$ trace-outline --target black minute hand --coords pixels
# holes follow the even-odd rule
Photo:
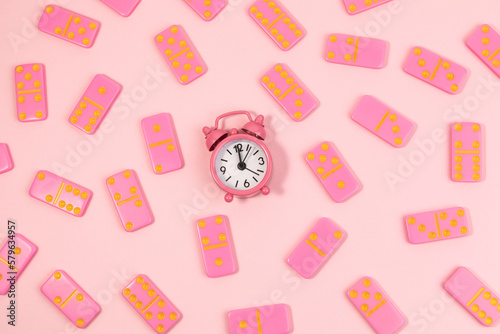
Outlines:
[[[241,150],[237,149],[238,153],[239,161],[241,164],[243,162],[241,156]]]

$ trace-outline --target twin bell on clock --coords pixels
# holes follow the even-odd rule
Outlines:
[[[210,163],[210,168],[213,179],[222,190],[226,192],[225,199],[226,202],[231,202],[235,196],[242,197],[249,197],[255,195],[260,191],[265,195],[269,194],[270,190],[267,184],[271,176],[272,168],[272,159],[269,151],[264,142],[266,135],[264,127],[264,117],[260,115],[253,119],[250,113],[246,111],[233,111],[221,115],[216,119],[214,128],[204,127],[202,131],[204,133],[208,150],[212,152]],[[240,130],[233,128],[229,132],[218,128],[220,119],[233,115],[246,115],[249,120]]]

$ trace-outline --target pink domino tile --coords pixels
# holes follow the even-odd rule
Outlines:
[[[261,84],[269,93],[281,106],[294,121],[301,121],[317,108],[317,103],[315,99],[305,86],[286,64],[279,63],[275,65],[265,73],[261,80]]]
[[[341,34],[331,34],[328,38],[325,58],[327,62],[346,65],[362,67],[376,69],[380,69],[384,67],[386,58],[387,42],[377,39]]]
[[[404,67],[405,72],[421,80],[450,94],[458,94],[463,88],[465,84],[467,75],[467,69],[433,52],[421,47],[416,47],[412,49]]]
[[[496,75],[500,77],[500,34],[489,25],[485,24],[477,28],[470,37],[466,41],[467,46],[473,51],[475,55],[483,61]]]
[[[5,243],[0,250],[0,295],[4,295],[9,291],[11,284],[8,280],[14,278],[16,282],[17,282],[21,274],[25,269],[37,251],[37,246],[20,234],[16,233],[15,235],[9,234]]]
[[[234,252],[234,247],[229,228],[229,222],[226,216],[220,215],[200,219],[197,221],[197,225],[199,240],[202,251],[205,268],[207,276],[213,278],[229,275],[235,273],[237,270],[236,258]]]
[[[137,230],[153,223],[153,218],[146,199],[140,186],[138,178],[133,170],[125,170],[110,177],[106,181],[109,193],[112,199],[124,229],[129,232]]]
[[[8,145],[4,143],[0,143],[0,174],[7,172],[13,169],[14,166],[13,163],[8,146]]]
[[[249,14],[252,18],[280,48],[285,51],[289,50],[305,36],[306,32],[304,28],[291,14],[279,1],[256,0],[249,9]]]
[[[480,182],[484,177],[483,159],[484,161],[483,153],[484,147],[482,133],[482,125],[471,122],[463,122],[459,123],[453,123],[451,126],[451,177],[454,182]]]
[[[182,168],[183,164],[181,151],[176,136],[174,125],[170,114],[164,113],[154,115],[144,118],[141,123],[153,170],[155,174],[164,174]]]
[[[46,90],[45,69],[44,65],[40,63],[33,63],[29,64],[24,64],[16,66],[14,71],[16,88],[16,96],[17,116],[19,121],[24,122],[29,122],[45,120],[48,116]]]
[[[173,25],[155,36],[155,43],[170,67],[181,84],[186,85],[203,75],[207,72],[207,67],[203,60],[183,28],[178,25]]]
[[[455,207],[451,208],[409,215],[405,217],[405,222],[407,230],[409,243],[417,244],[443,240],[457,238],[467,236],[470,234],[470,228],[465,209],[462,207]]]
[[[376,7],[389,2],[393,0],[343,0],[346,9],[349,15],[354,15]]]
[[[276,304],[272,305],[251,308],[235,310],[228,312],[229,334],[287,334],[292,332],[291,316],[290,314],[288,305],[284,304]]]
[[[331,142],[323,142],[315,147],[306,154],[305,159],[318,179],[323,185],[335,202],[343,202],[361,190],[361,186],[356,177],[350,169],[339,153]]]
[[[92,196],[92,191],[77,184],[49,172],[41,169],[36,175],[29,191],[30,196],[53,207],[57,208],[74,216],[79,217],[83,216],[90,201]]]
[[[99,0],[108,6],[123,17],[127,17],[130,16],[140,2],[142,0]]]
[[[366,276],[358,281],[353,287],[347,291],[347,297],[375,331],[378,334],[392,334],[397,332],[405,325],[406,321],[403,315],[385,293],[373,278]]]
[[[464,308],[484,326],[490,327],[495,325],[500,318],[500,296],[494,292],[468,269],[464,267],[459,267],[445,283],[444,286],[447,292],[451,294]]]
[[[60,311],[76,326],[80,328],[86,328],[101,311],[101,307],[63,270],[56,270],[45,282],[41,287],[41,291],[54,306]]]
[[[47,5],[42,14],[38,25],[38,29],[43,32],[85,48],[90,48],[94,43],[100,28],[100,23],[95,20],[55,5]]]
[[[71,124],[85,133],[90,134],[94,134],[115,101],[121,90],[121,85],[113,80],[101,74],[97,74],[94,78],[80,99],[70,115],[68,120]]]
[[[391,145],[395,147],[401,147],[405,146],[411,137],[414,129],[414,124],[406,117],[369,95],[364,95],[356,107],[351,116],[354,121]]]
[[[137,275],[122,291],[123,296],[134,309],[151,327],[157,333],[166,333],[182,319],[182,315],[178,309],[173,305],[153,282],[145,275]]]
[[[327,218],[321,218],[311,230],[307,234],[304,238],[290,255],[287,261],[289,265],[303,277],[307,279],[312,278],[326,262],[335,251],[344,241],[347,237],[346,232],[331,220]]]
[[[226,0],[184,0],[184,2],[188,4],[198,15],[206,21],[212,21],[226,5]]]

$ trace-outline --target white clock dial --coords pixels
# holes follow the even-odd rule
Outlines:
[[[240,191],[245,191],[250,190],[260,184],[267,172],[268,167],[268,163],[265,151],[255,142],[247,139],[236,139],[226,143],[218,152],[216,157],[215,166],[217,176],[223,184],[232,189]]]

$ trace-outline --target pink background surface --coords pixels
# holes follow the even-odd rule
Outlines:
[[[101,21],[102,27],[93,48],[86,50],[33,29],[28,23],[36,23],[44,1],[1,1],[0,91],[3,97],[0,118],[0,142],[8,142],[15,164],[14,170],[0,176],[0,244],[6,242],[8,217],[16,220],[18,230],[40,248],[18,283],[17,327],[6,326],[7,297],[0,295],[0,333],[40,332],[52,334],[80,332],[40,293],[40,286],[55,269],[63,269],[102,306],[102,312],[84,333],[150,333],[150,328],[120,296],[120,291],[137,273],[147,274],[185,316],[171,333],[227,333],[226,311],[279,301],[291,305],[295,333],[369,333],[373,332],[344,294],[363,275],[373,276],[410,321],[402,333],[478,333],[486,330],[444,291],[442,284],[460,264],[468,267],[496,292],[500,291],[498,202],[500,178],[500,133],[495,126],[499,123],[500,81],[466,46],[464,41],[481,23],[490,23],[498,32],[500,1],[396,1],[355,16],[348,15],[341,0],[310,1],[286,0],[285,6],[307,30],[307,36],[291,50],[283,53],[246,13],[251,1],[232,0],[213,22],[205,23],[184,1],[143,0],[129,18],[123,18],[99,1],[59,0],[59,5]],[[222,192],[217,192],[209,172],[209,157],[200,128],[212,124],[219,114],[240,108],[265,115],[270,149],[275,163],[270,195],[224,203]],[[325,215],[347,230],[348,238],[313,280],[303,280],[286,265],[286,258],[316,221]],[[216,279],[206,278],[196,232],[195,219],[221,213],[229,217],[239,265],[238,274]],[[477,184],[453,183],[449,176],[449,122],[472,121],[484,124],[485,179]],[[303,159],[308,150],[324,140],[334,142],[365,188],[345,203],[334,204]],[[371,94],[416,122],[417,131],[407,146],[396,150],[351,120],[349,114],[363,94]],[[469,237],[420,245],[408,244],[403,220],[406,214],[462,205],[468,209],[474,233]],[[124,232],[106,189],[105,178],[128,167],[136,171],[156,219],[152,225],[133,233]],[[362,30],[391,43],[388,65],[380,71],[326,63],[323,59],[327,36],[332,33],[362,34]],[[402,67],[411,47],[419,44],[468,68],[471,74],[463,92],[455,97],[403,73]],[[294,123],[259,83],[260,75],[277,62],[286,62],[317,98],[321,106],[303,122]],[[123,85],[123,92],[98,132],[92,138],[71,127],[66,118],[95,74],[105,73]],[[161,112],[172,113],[186,166],[175,173],[158,176],[152,172],[140,124],[141,118]],[[206,75],[185,87],[179,84],[153,42],[155,35],[174,23],[184,27],[209,68]],[[95,192],[84,218],[76,218],[30,198],[27,191],[38,169],[48,169]],[[46,66],[49,119],[25,125],[16,119],[14,73],[16,64],[40,62]],[[397,173],[402,160],[418,163],[393,190],[384,179],[387,172]],[[425,154],[419,149],[434,136],[440,142]],[[226,126],[243,126],[245,117],[227,120]],[[26,42],[15,47],[8,41],[16,36]],[[148,73],[161,71],[156,80]],[[54,167],[67,165],[65,173]]]

